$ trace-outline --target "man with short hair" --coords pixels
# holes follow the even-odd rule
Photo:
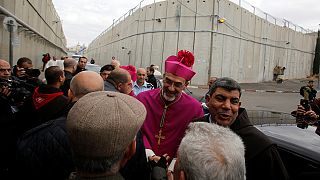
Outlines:
[[[6,61],[2,59],[0,59],[0,77],[1,79],[5,79],[8,80],[10,78],[11,74],[11,69],[10,64]]]
[[[14,113],[12,109],[12,103],[9,97],[11,92],[10,87],[8,87],[8,81],[11,76],[11,68],[10,64],[6,60],[0,59],[0,139],[2,146],[0,149],[0,179],[10,179],[11,164],[13,164],[12,160],[14,156],[16,138],[14,132],[14,128],[15,130],[13,119],[14,121]]]
[[[209,110],[209,114],[206,114],[204,117],[194,120],[197,121],[213,123],[226,127],[230,127],[231,130],[241,137],[244,143],[246,151],[245,153],[246,167],[246,175],[248,180],[253,179],[289,179],[288,174],[280,156],[277,150],[277,146],[264,134],[252,125],[244,108],[240,108],[241,87],[235,80],[226,77],[224,78],[219,78],[214,82],[209,91],[209,100],[208,104]]]
[[[175,179],[185,180],[183,179],[194,180],[200,179],[209,180],[221,180],[225,179],[232,180],[246,180],[245,173],[246,172],[245,165],[244,151],[245,149],[241,138],[234,133],[228,128],[222,127],[218,125],[201,122],[189,123],[187,131],[179,146],[177,159],[174,171]]]
[[[111,91],[123,93],[128,95],[131,93],[132,89],[132,82],[130,74],[127,70],[120,68],[119,68],[112,71],[104,83],[105,85],[105,91]]]
[[[85,69],[88,59],[87,58],[83,56],[84,57],[80,57],[78,61],[77,68],[74,74],[75,75],[82,71],[86,71],[86,69]]]
[[[25,79],[27,75],[25,73],[27,69],[32,69],[33,67],[32,61],[28,58],[27,57],[23,57],[18,59],[17,64],[18,65],[14,66],[13,71],[13,75],[22,80],[24,80]]]
[[[135,95],[138,95],[139,93],[153,89],[153,85],[147,82],[146,83],[145,77],[146,79],[146,70],[143,68],[138,68],[136,75],[137,73],[137,79],[133,84],[133,91]]]
[[[20,108],[22,109],[18,113],[17,117],[19,121],[19,133],[22,133],[47,121],[54,118],[60,117],[63,113],[69,102],[68,98],[64,95],[60,88],[63,84],[65,80],[64,72],[57,66],[51,66],[45,70],[45,77],[47,81],[47,84],[36,88],[33,94],[30,98],[26,100],[25,104]]]
[[[156,77],[154,75],[154,68],[152,67],[147,67],[147,80],[146,80],[147,82],[152,84],[154,88],[154,89],[158,88],[158,83]]]
[[[104,91],[94,92],[86,95],[77,102],[70,111],[67,118],[67,130],[73,152],[73,156],[76,168],[76,171],[74,179],[124,179],[118,170],[125,165],[135,152],[136,146],[135,147],[136,142],[135,137],[145,118],[146,114],[145,106],[136,99],[127,95],[121,93]]]
[[[101,67],[100,71],[100,75],[103,79],[105,82],[107,78],[111,72],[112,71],[115,69],[114,66],[110,65],[112,64],[106,64],[108,65],[103,65],[105,66]]]
[[[66,130],[66,125],[67,115],[69,111],[76,102],[85,95],[91,92],[99,91],[103,91],[103,80],[97,73],[90,71],[79,72],[70,82],[69,98],[71,102],[62,116],[44,123],[28,131],[22,136],[17,144],[16,166],[17,176],[23,176],[14,179],[30,178],[28,179],[48,179],[52,180],[61,179],[67,179],[72,171],[74,171],[74,166],[69,141]]]
[[[33,92],[35,87],[42,85],[43,84],[39,78],[37,77],[39,76],[41,72],[37,69],[33,69],[33,65],[31,60],[30,59],[26,57],[21,57],[23,58],[19,58],[17,62],[17,65],[13,67],[13,74],[12,74],[14,78],[18,78],[18,80],[21,80],[33,86],[35,86],[31,88],[31,86],[27,89],[31,92]]]
[[[143,138],[148,158],[155,157],[158,159],[162,156],[167,154],[170,158],[169,161],[176,156],[176,152],[186,129],[189,123],[195,118],[203,116],[203,111],[201,105],[197,100],[182,91],[187,87],[188,83],[196,73],[191,68],[194,62],[194,57],[191,52],[182,50],[178,52],[178,56],[169,56],[165,62],[165,72],[163,80],[163,86],[164,87],[143,92],[138,95],[137,99],[143,103],[147,109],[147,116],[142,128]]]
[[[154,74],[156,78],[161,78],[162,74],[159,70],[159,66],[152,64],[151,63],[150,67],[154,68],[154,72],[155,70]]]
[[[10,92],[9,86],[8,88],[6,81],[7,82],[11,76],[11,69],[10,65],[7,61],[0,59],[0,78],[1,82],[0,87],[0,96],[8,96]]]
[[[66,58],[64,61],[64,66],[65,80],[64,84],[60,87],[63,92],[65,96],[68,96],[68,91],[70,87],[70,83],[72,78],[73,78],[73,74],[74,74],[76,70],[77,64],[76,60],[75,60],[71,58]]]
[[[317,92],[314,88],[314,83],[313,85],[314,81],[313,80],[309,80],[307,84],[307,86],[305,86],[301,87],[300,91],[300,95],[304,97],[304,99],[309,101],[312,102],[316,97]]]

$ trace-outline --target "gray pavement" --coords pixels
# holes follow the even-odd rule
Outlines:
[[[242,83],[240,84],[243,91],[269,92],[289,93],[299,93],[299,91],[301,87],[306,85],[309,79],[293,79],[291,80],[286,80],[282,83],[277,83],[273,81],[272,82],[252,83]],[[318,79],[312,79],[314,80],[315,88],[318,89]]]
[[[268,92],[287,93],[299,93],[299,91],[301,87],[306,85],[307,83],[311,78],[306,78],[304,79],[296,79],[286,80],[285,79],[283,83],[277,83],[274,81],[265,82],[257,83],[240,83],[242,90],[242,91],[257,92]],[[191,85],[189,89],[195,90],[193,89],[204,89],[208,90],[209,89],[205,86],[201,86],[197,87]],[[319,91],[320,87],[318,87],[318,79],[312,79],[314,80],[315,88]]]
[[[242,89],[242,91],[247,92],[264,92],[285,93],[299,93],[300,87],[305,86],[310,78],[306,78],[304,79],[296,79],[286,80],[285,79],[283,83],[276,83],[275,81],[256,83],[240,83],[240,85]],[[205,86],[194,87],[196,86],[190,86],[187,91],[187,94],[189,89],[192,93],[197,99],[206,92],[208,91],[208,88]],[[315,86],[315,89],[319,90],[318,83],[318,79],[312,79],[316,82],[314,82]]]
[[[289,113],[297,108],[297,104],[299,104],[299,99],[302,97],[299,93],[300,87],[306,85],[309,79],[294,79],[292,80],[285,80],[283,83],[279,84],[275,82],[250,83],[240,83],[243,92],[241,100],[242,104],[241,106],[246,108],[249,110],[265,110],[272,111]],[[187,94],[189,89],[192,96],[199,100],[203,97],[204,94],[208,91],[207,87],[201,86],[203,87],[190,87],[186,90]],[[318,89],[318,80],[314,78],[315,82],[315,88]]]

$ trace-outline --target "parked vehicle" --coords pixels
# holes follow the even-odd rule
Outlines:
[[[72,55],[72,58],[78,61],[81,56],[82,58],[82,55]]]
[[[285,165],[291,178],[294,179],[320,179],[320,136],[315,133],[316,127],[310,126],[306,129],[301,129],[296,126],[296,119],[289,114],[285,113],[266,111],[248,111],[248,115],[253,124],[261,131],[265,134],[274,142],[278,145],[278,150]]]
[[[96,64],[91,64],[87,63],[85,69],[87,69],[87,71],[93,71],[99,73],[100,73],[101,66]]]

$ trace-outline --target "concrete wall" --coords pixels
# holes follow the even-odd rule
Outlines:
[[[20,22],[17,30],[14,34],[16,40],[13,50],[13,65],[21,57],[27,57],[32,60],[35,68],[40,68],[42,65],[42,54],[49,52],[53,56],[57,56],[59,59],[62,55],[66,55],[66,41],[60,19],[53,5],[52,0],[0,0],[0,22],[2,23],[4,18],[10,16]],[[2,59],[9,60],[9,32],[1,24],[0,29],[0,58]]]
[[[178,50],[185,49],[194,52],[196,61],[193,68],[197,73],[190,83],[194,85],[203,85],[207,83],[208,77],[213,76],[222,77],[226,76],[231,77],[240,82],[254,82],[271,81],[273,77],[273,68],[277,65],[286,67],[285,79],[302,78],[311,74],[316,40],[316,36],[295,31],[289,28],[275,25],[253,14],[247,10],[227,0],[168,0],[147,5],[134,10],[127,14],[126,17],[115,23],[91,43],[88,48],[87,56],[96,59],[97,63],[102,65],[110,63],[112,55],[116,57],[123,65],[132,64],[138,67],[145,67],[151,64],[159,65],[162,72],[165,58],[176,54]],[[225,23],[217,23],[220,17],[226,18]]]

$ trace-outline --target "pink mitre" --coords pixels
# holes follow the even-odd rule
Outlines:
[[[166,59],[165,64],[165,72],[174,74],[175,75],[183,78],[189,82],[196,73],[192,70],[192,66],[194,63],[194,55],[190,52],[186,50],[180,50],[177,55],[178,56],[170,56]]]

